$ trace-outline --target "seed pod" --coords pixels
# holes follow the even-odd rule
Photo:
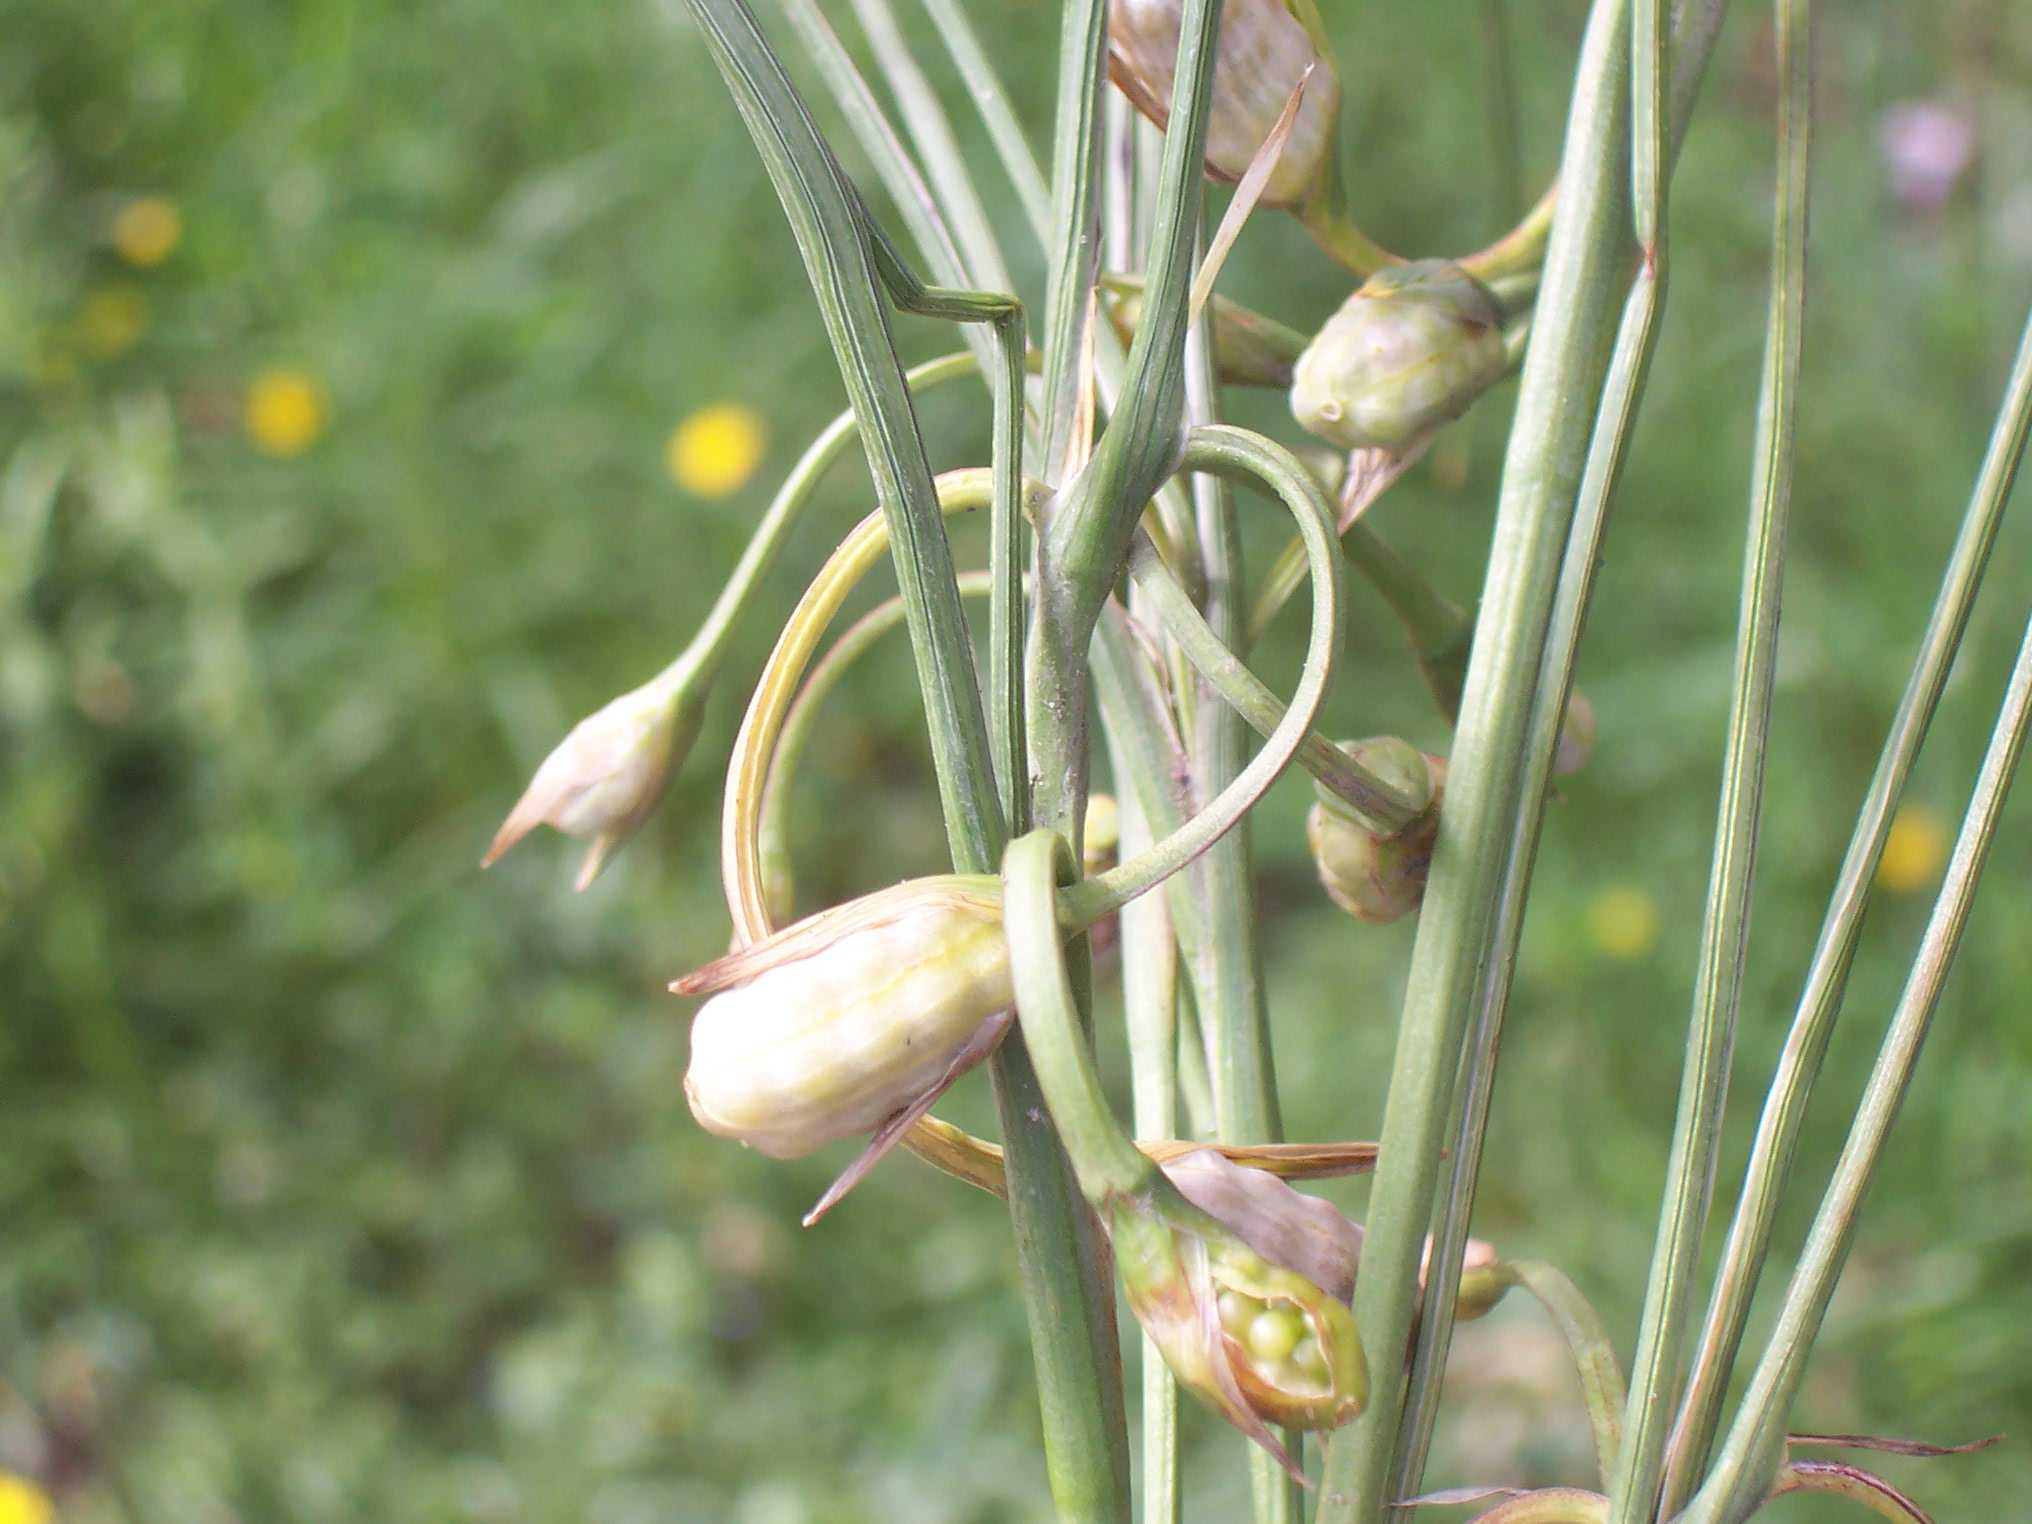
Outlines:
[[[584,890],[618,848],[640,827],[658,803],[670,774],[696,738],[703,716],[703,694],[687,684],[674,693],[655,681],[616,698],[580,722],[547,757],[498,832],[481,864],[488,868],[540,823],[569,835],[593,840],[574,885]]]
[[[1294,125],[1260,198],[1261,206],[1290,206],[1304,202],[1324,178],[1333,161],[1341,89],[1331,59],[1283,0],[1226,0],[1219,29],[1212,100],[1205,145],[1206,173],[1221,180],[1239,181],[1277,123],[1301,78],[1307,82]],[[1109,11],[1110,73],[1115,82],[1146,117],[1162,128],[1169,119],[1180,34],[1181,0],[1112,0]]]
[[[1267,1260],[1229,1226],[1166,1189],[1116,1199],[1107,1205],[1108,1223],[1129,1306],[1182,1384],[1291,1467],[1291,1460],[1270,1431],[1272,1423],[1319,1431],[1338,1427],[1357,1417],[1368,1399],[1368,1373],[1359,1334],[1346,1305],[1304,1275]]]
[[[1363,1239],[1363,1230],[1323,1199],[1304,1194],[1268,1172],[1236,1163],[1212,1148],[1199,1148],[1162,1163],[1163,1172],[1187,1200],[1234,1230],[1243,1241],[1269,1261],[1300,1274],[1342,1302],[1351,1302]]]
[[[678,994],[718,992],[694,1017],[685,1094],[700,1125],[778,1158],[798,1157],[836,1139],[870,1131],[986,1052],[978,1037],[1013,1001],[997,879],[948,875],[907,882],[813,916],[673,983]]]
[[[1290,407],[1304,429],[1345,449],[1376,448],[1406,452],[1443,424],[1462,415],[1479,395],[1503,376],[1508,368],[1500,305],[1486,287],[1450,261],[1428,260],[1386,268],[1365,282],[1321,329],[1295,366]]]
[[[1487,1315],[1503,1298],[1512,1281],[1497,1269],[1499,1261],[1495,1246],[1484,1240],[1469,1238],[1464,1247],[1462,1272],[1458,1285],[1455,1316],[1457,1321],[1471,1321]]]
[[[1424,791],[1428,802],[1422,814],[1401,830],[1391,834],[1356,815],[1343,801],[1321,789],[1307,819],[1307,837],[1323,886],[1334,901],[1359,921],[1386,925],[1417,909],[1422,899],[1438,829],[1445,771],[1444,759],[1420,752],[1397,738],[1384,737],[1343,744],[1343,749],[1374,773],[1408,788]]]
[[[1302,333],[1216,293],[1211,302],[1215,373],[1221,384],[1286,389],[1292,384],[1294,364],[1310,342]],[[1141,281],[1128,277],[1108,277],[1106,310],[1124,345],[1131,344],[1141,321],[1145,297]]]

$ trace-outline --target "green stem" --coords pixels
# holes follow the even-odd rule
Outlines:
[[[1785,1183],[1789,1180],[1811,1092],[1833,1031],[1858,946],[1873,876],[1896,810],[1955,659],[2032,430],[2032,317],[2028,317],[2009,383],[1938,595],[1845,856],[1759,1124],[1672,1442],[1667,1502],[1682,1502],[1704,1464],[1766,1254]]]
[[[968,89],[1013,186],[1026,217],[1042,244],[1049,241],[1051,215],[1050,195],[1028,143],[982,45],[958,0],[922,0]]]
[[[1805,285],[1812,75],[1809,0],[1779,0],[1776,40],[1781,81],[1778,170],[1770,306],[1754,473],[1752,529],[1746,559],[1729,739],[1686,1061],[1662,1210],[1632,1373],[1633,1398],[1626,1416],[1628,1439],[1611,1492],[1614,1524],[1650,1519],[1658,1506],[1665,1446],[1684,1360],[1700,1247],[1711,1203],[1746,955],[1776,654],[1791,484]]]
[[[1120,913],[1120,972],[1125,1025],[1129,1049],[1134,1131],[1138,1138],[1177,1137],[1178,946],[1163,895],[1146,895],[1124,906]],[[1143,1464],[1141,1524],[1183,1524],[1178,1383],[1155,1343],[1145,1333],[1141,1342]],[[1121,855],[1132,855],[1152,843],[1152,833],[1134,789],[1124,786],[1131,763],[1110,726],[1105,729],[1117,793]]]
[[[853,195],[743,0],[691,0],[711,51],[764,160],[797,239],[862,432],[905,603],[953,861],[960,870],[986,871],[999,861],[1003,825],[985,717],[939,505],[876,283],[873,257]],[[1113,1310],[1094,1223],[1074,1197],[1071,1180],[1022,1046],[1008,1040],[990,1060],[1004,1132],[1012,1227],[1024,1278],[1053,1491],[1064,1519],[1126,1524],[1128,1513],[1126,1436]]]
[[[851,667],[879,640],[903,622],[904,606],[900,597],[890,597],[854,622],[810,670],[783,720],[772,750],[755,832],[770,921],[781,926],[793,920],[795,870],[789,843],[790,802],[796,777],[823,703]],[[962,598],[987,596],[991,586],[986,572],[961,573],[959,583]]]
[[[992,863],[1001,834],[983,706],[938,503],[867,241],[850,190],[743,0],[690,0],[714,59],[761,154],[795,234],[860,427],[878,500],[890,524],[892,549],[907,607],[947,829],[962,868]]]
[[[1666,193],[1677,137],[1686,130],[1686,118],[1673,118],[1670,139],[1662,135],[1665,62],[1660,9],[1645,0],[1632,28],[1634,220],[1640,246],[1649,250],[1627,299],[1583,480],[1533,702],[1517,825],[1504,873],[1470,1045],[1464,1060],[1465,1088],[1435,1240],[1434,1263],[1441,1267],[1428,1293],[1408,1402],[1407,1435],[1399,1456],[1400,1478],[1419,1474],[1436,1418],[1454,1285],[1479,1171],[1510,987],[1551,772],[1572,688],[1577,650],[1598,573],[1607,524],[1656,340],[1665,284]],[[1702,16],[1682,8],[1673,36],[1673,84],[1701,77],[1715,33]]]
[[[902,35],[889,0],[854,0],[855,8],[883,76],[897,102],[946,218],[961,248],[968,283],[1005,291],[1016,289],[994,230],[943,107]]]
[[[1272,734],[1285,717],[1285,705],[1249,668],[1193,604],[1146,538],[1139,535],[1131,550],[1129,573],[1164,629],[1210,689],[1224,701],[1214,710],[1229,714],[1264,736]],[[1403,828],[1420,816],[1423,803],[1366,769],[1315,730],[1305,737],[1296,760],[1329,790],[1388,831]],[[1205,789],[1222,787],[1226,779],[1211,777],[1196,765],[1193,773]]]
[[[1450,764],[1446,829],[1439,835],[1420,921],[1386,1110],[1355,1313],[1366,1344],[1376,1352],[1370,1409],[1329,1445],[1317,1519],[1323,1524],[1366,1524],[1384,1511],[1408,1382],[1403,1363],[1417,1306],[1419,1257],[1429,1226],[1458,1065],[1476,998],[1503,867],[1512,845],[1531,703],[1586,449],[1626,238],[1625,118],[1629,78],[1628,9],[1620,0],[1596,0],[1583,45],[1561,175],[1562,212],[1553,229],[1539,304],[1539,336],[1525,360],[1481,615]]]
[[[1339,563],[1327,507],[1314,481],[1295,458],[1273,442],[1243,430],[1215,424],[1194,430],[1184,446],[1183,468],[1258,479],[1274,490],[1298,521],[1312,554],[1314,617],[1304,667],[1289,710],[1259,752],[1211,801],[1151,850],[1077,886],[1066,898],[1078,898],[1080,914],[1088,923],[1184,868],[1237,823],[1296,755],[1325,697],[1340,636]]]
[[[1498,1277],[1529,1292],[1550,1314],[1567,1343],[1579,1377],[1595,1443],[1598,1470],[1605,1482],[1614,1473],[1621,1448],[1622,1414],[1627,1398],[1627,1387],[1612,1344],[1597,1312],[1565,1273],[1545,1262],[1523,1261],[1496,1266]]]
[[[1031,751],[1039,788],[1036,819],[1076,834],[1086,791],[1086,704],[1084,658],[1099,612],[1125,559],[1142,508],[1173,470],[1181,431],[1186,300],[1195,262],[1201,175],[1221,0],[1184,0],[1171,120],[1165,139],[1147,282],[1146,318],[1132,344],[1114,414],[1085,470],[1068,486],[1039,539],[1039,587],[1031,650]],[[1087,208],[1087,220],[1059,221],[1066,251],[1080,235],[1091,235],[1092,155],[1070,156],[1085,180],[1085,197],[1070,203]],[[1096,0],[1069,0],[1069,24],[1087,22],[1104,32]],[[1093,290],[1093,270],[1085,263],[1076,305],[1083,319]],[[1068,126],[1067,100],[1062,94],[1060,127]],[[1098,114],[1095,110],[1089,136],[1098,142]],[[1069,316],[1054,305],[1054,325]],[[1050,342],[1063,342],[1055,327]]]
[[[1151,1188],[1158,1171],[1134,1145],[1111,1112],[1091,1058],[1083,1021],[1067,975],[1058,886],[1077,872],[1064,838],[1041,828],[1011,842],[1003,860],[1003,916],[1019,1018],[1047,1101],[1084,1193],[1096,1204]]]
[[[858,420],[851,408],[837,416],[810,444],[785,478],[692,641],[655,681],[675,683],[685,673],[694,681],[709,681],[723,662],[742,616],[755,604],[767,573],[771,570],[826,471],[859,439]],[[905,373],[905,383],[914,396],[978,372],[975,357],[961,352],[922,363]]]
[[[2032,722],[2032,622],[2028,626],[1938,898],[1832,1179],[1779,1309],[1778,1316],[1714,1469],[1683,1515],[1685,1524],[1720,1524],[1745,1517],[1769,1486],[1771,1468],[1782,1453],[1786,1426],[1811,1351],[1850,1249],[1861,1206],[1912,1077],[1968,920],[1977,888]]]
[[[1216,1137],[1227,1143],[1279,1142],[1282,1132],[1255,908],[1249,828],[1247,818],[1187,869],[1188,891],[1221,910],[1210,918],[1211,935],[1193,948],[1193,989],[1208,1043],[1214,1081]],[[1244,633],[1246,587],[1238,522],[1230,486],[1221,477],[1202,473],[1193,482],[1206,591],[1205,627],[1231,658]],[[1210,700],[1196,703],[1188,745],[1194,791],[1203,798],[1229,785],[1244,766],[1245,725],[1232,706]],[[1301,1493],[1297,1481],[1263,1446],[1250,1446],[1255,1524],[1292,1524],[1299,1518]],[[1217,422],[1218,391],[1214,373],[1213,320],[1203,313],[1189,332],[1186,357],[1187,419],[1194,426]],[[1294,1465],[1303,1466],[1303,1435],[1288,1429],[1282,1439]]]

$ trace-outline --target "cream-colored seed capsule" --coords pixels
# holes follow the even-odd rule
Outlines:
[[[1339,104],[1339,84],[1332,66],[1282,0],[1227,0],[1220,25],[1205,154],[1208,173],[1229,181],[1240,179],[1277,123],[1301,77],[1307,82],[1294,125],[1259,201],[1264,206],[1288,206],[1304,201],[1332,159]],[[1168,121],[1173,93],[1182,8],[1179,0],[1112,0],[1110,7],[1110,64],[1113,78],[1142,112],[1161,127]]]
[[[948,877],[913,881],[817,916],[672,986],[684,994],[722,988],[694,1017],[686,1092],[693,1114],[708,1131],[734,1138],[775,1157],[798,1157],[836,1139],[868,1132],[943,1080],[984,1025],[1013,1003],[1007,947],[992,881]]]

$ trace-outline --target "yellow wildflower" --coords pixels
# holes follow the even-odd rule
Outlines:
[[[85,348],[100,359],[111,359],[131,349],[146,330],[149,314],[146,299],[140,290],[131,284],[119,283],[92,292],[84,300],[77,315],[77,333]]]
[[[181,215],[173,202],[161,196],[142,196],[128,201],[115,216],[112,227],[112,243],[122,259],[137,267],[151,267],[164,261],[180,243],[182,230]]]
[[[1877,885],[1893,893],[1912,893],[1926,888],[1936,881],[1946,861],[1950,845],[1948,822],[1928,806],[1915,804],[1901,807],[1893,819],[1876,873]]]
[[[52,1524],[56,1516],[53,1503],[42,1489],[26,1478],[0,1470],[0,1524]]]
[[[245,425],[256,447],[266,454],[285,458],[300,455],[319,439],[325,430],[329,408],[325,391],[316,378],[300,370],[281,368],[264,371],[255,377],[247,395]]]
[[[766,446],[763,421],[752,409],[737,403],[720,403],[703,408],[682,420],[670,437],[666,447],[666,461],[671,476],[682,489],[702,498],[718,498],[736,491],[748,481],[760,463]]]
[[[1605,887],[1588,905],[1585,917],[1587,935],[1596,948],[1608,957],[1620,961],[1635,961],[1648,955],[1657,944],[1661,928],[1661,914],[1656,901],[1647,889],[1629,883]]]

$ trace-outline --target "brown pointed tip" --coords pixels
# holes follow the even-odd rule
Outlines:
[[[498,830],[480,864],[483,869],[489,868],[530,833],[540,820],[538,812],[527,807],[529,796],[525,796],[511,812]]]

